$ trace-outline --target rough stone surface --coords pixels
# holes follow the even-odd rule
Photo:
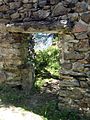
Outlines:
[[[27,38],[23,37],[28,35],[25,33],[41,32],[45,32],[56,33],[60,34],[61,41],[60,39],[59,43],[59,47],[61,52],[60,59],[61,65],[60,74],[62,81],[60,81],[60,90],[58,91],[59,101],[58,106],[60,110],[62,107],[76,109],[81,110],[88,114],[90,113],[90,0],[0,0],[0,83],[5,82],[11,83],[17,84],[15,83],[22,84],[24,89],[25,88],[31,88],[33,81],[32,81],[34,73],[33,67],[32,64],[27,63],[28,50],[27,41],[24,40]],[[31,53],[34,53],[33,50],[30,49]],[[31,60],[32,56],[33,55],[29,54]],[[30,43],[31,46],[33,46],[33,43]],[[17,33],[21,33],[21,35],[19,34]],[[33,61],[28,61],[31,62]]]
[[[25,38],[25,34],[24,37],[22,34],[18,34],[12,33],[14,34],[4,33],[0,33],[0,64],[1,62],[0,67],[0,83],[7,82],[5,83],[12,84],[21,84],[23,87],[24,88],[28,86],[29,85],[28,89],[29,88],[30,89],[33,83],[34,78],[33,77],[33,66],[28,65],[28,68],[27,66],[25,62],[25,61],[27,58],[27,53],[28,55],[27,51],[28,47],[27,44],[26,44],[28,40]]]

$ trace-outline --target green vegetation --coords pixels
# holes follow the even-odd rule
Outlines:
[[[36,81],[36,85],[37,83],[38,87],[41,87],[45,82],[45,80],[46,82],[48,78],[48,81],[52,79],[59,79],[59,71],[60,67],[59,62],[59,50],[57,46],[55,45],[52,46],[47,49],[47,50],[36,52],[35,64],[36,68],[35,67]]]

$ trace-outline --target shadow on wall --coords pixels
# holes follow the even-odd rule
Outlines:
[[[68,109],[64,108],[61,108],[61,110],[58,110],[58,101],[57,97],[59,97],[55,94],[52,93],[54,92],[48,93],[50,92],[39,93],[41,92],[37,90],[39,89],[33,88],[33,89],[31,93],[27,93],[20,88],[20,86],[13,86],[7,85],[3,84],[5,85],[0,85],[0,108],[2,108],[2,106],[6,108],[11,108],[10,106],[16,106],[14,107],[13,108],[14,109],[16,107],[16,109],[21,108],[25,109],[23,110],[22,110],[24,115],[25,113],[26,115],[26,112],[24,113],[24,110],[29,111],[27,112],[31,111],[38,115],[43,116],[43,119],[42,120],[88,120],[90,119],[86,117],[86,116],[75,110]],[[38,119],[34,119],[37,120],[38,120]],[[22,120],[21,118],[20,120]],[[33,120],[32,118],[31,120]],[[39,119],[40,120],[42,119]]]

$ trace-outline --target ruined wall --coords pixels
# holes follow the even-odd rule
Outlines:
[[[90,20],[90,0],[0,0],[0,21],[1,23],[10,24],[14,26],[22,26],[22,30],[23,28],[26,32],[27,29],[27,32],[29,28],[33,28],[28,31],[30,32],[30,30],[33,31],[33,30],[34,29],[41,30],[41,32],[44,28],[44,32],[46,30],[55,30],[59,31],[59,27],[60,28],[64,26],[65,28],[65,24],[71,29],[79,20],[79,19],[83,20],[86,24],[89,24]]]
[[[60,109],[64,108],[65,107],[67,109],[77,109],[85,111],[89,116],[90,114],[90,35],[86,33],[88,32],[87,31],[85,32],[74,33],[72,34],[65,34],[62,38],[60,42],[61,50],[61,57],[60,61],[61,65],[60,74],[60,78],[63,79],[60,83],[59,100],[59,104],[58,104]],[[82,31],[82,29],[80,30]]]
[[[1,71],[0,73],[1,77],[1,81],[3,81],[3,79],[11,79],[11,77],[17,79],[21,78],[28,78],[32,75],[29,74],[25,68],[26,64],[21,67],[18,68],[17,66],[22,64],[23,58],[19,56],[18,55],[18,59],[16,59],[17,55],[21,54],[21,53],[17,48],[20,43],[14,42],[12,45],[12,39],[11,35],[7,32],[19,32],[23,33],[40,32],[40,31],[45,32],[50,32],[57,33],[63,36],[60,42],[60,48],[61,54],[60,58],[61,66],[60,74],[62,81],[60,81],[59,101],[58,105],[61,110],[62,107],[77,108],[86,111],[89,115],[90,111],[90,0],[0,0],[0,23],[3,25],[0,25],[0,31],[6,31],[7,33],[1,33],[0,36],[1,36],[0,40],[2,43],[0,42],[0,51],[1,49],[0,58],[1,63],[0,66]],[[10,69],[14,69],[13,73],[12,74],[11,70],[9,74],[9,67],[11,68]],[[20,68],[22,69],[22,73],[20,72]],[[15,73],[19,70],[18,74]],[[26,50],[24,48],[24,54]],[[17,37],[15,36],[15,38],[19,38]],[[22,38],[20,35],[20,39]],[[25,77],[22,75],[25,75],[26,73]],[[28,74],[29,77],[27,77]]]
[[[28,49],[30,45],[28,44],[31,44],[32,47],[30,48],[31,52],[33,49],[33,45],[34,44],[28,43],[27,36],[30,40],[30,35],[25,35],[17,33],[0,33],[0,83],[5,83],[15,85],[22,85],[24,89],[25,88],[29,88],[30,89],[33,83],[33,77],[34,75],[33,70],[34,72],[33,65],[29,63],[28,62],[28,56],[29,54],[31,58],[32,57],[30,53],[28,53]]]

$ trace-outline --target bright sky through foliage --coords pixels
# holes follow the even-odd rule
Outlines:
[[[37,51],[41,50],[42,51],[46,49],[50,46],[52,45],[53,35],[54,34],[41,33],[35,33],[37,34],[33,34],[33,38],[35,42],[35,46],[34,47],[35,51]]]

